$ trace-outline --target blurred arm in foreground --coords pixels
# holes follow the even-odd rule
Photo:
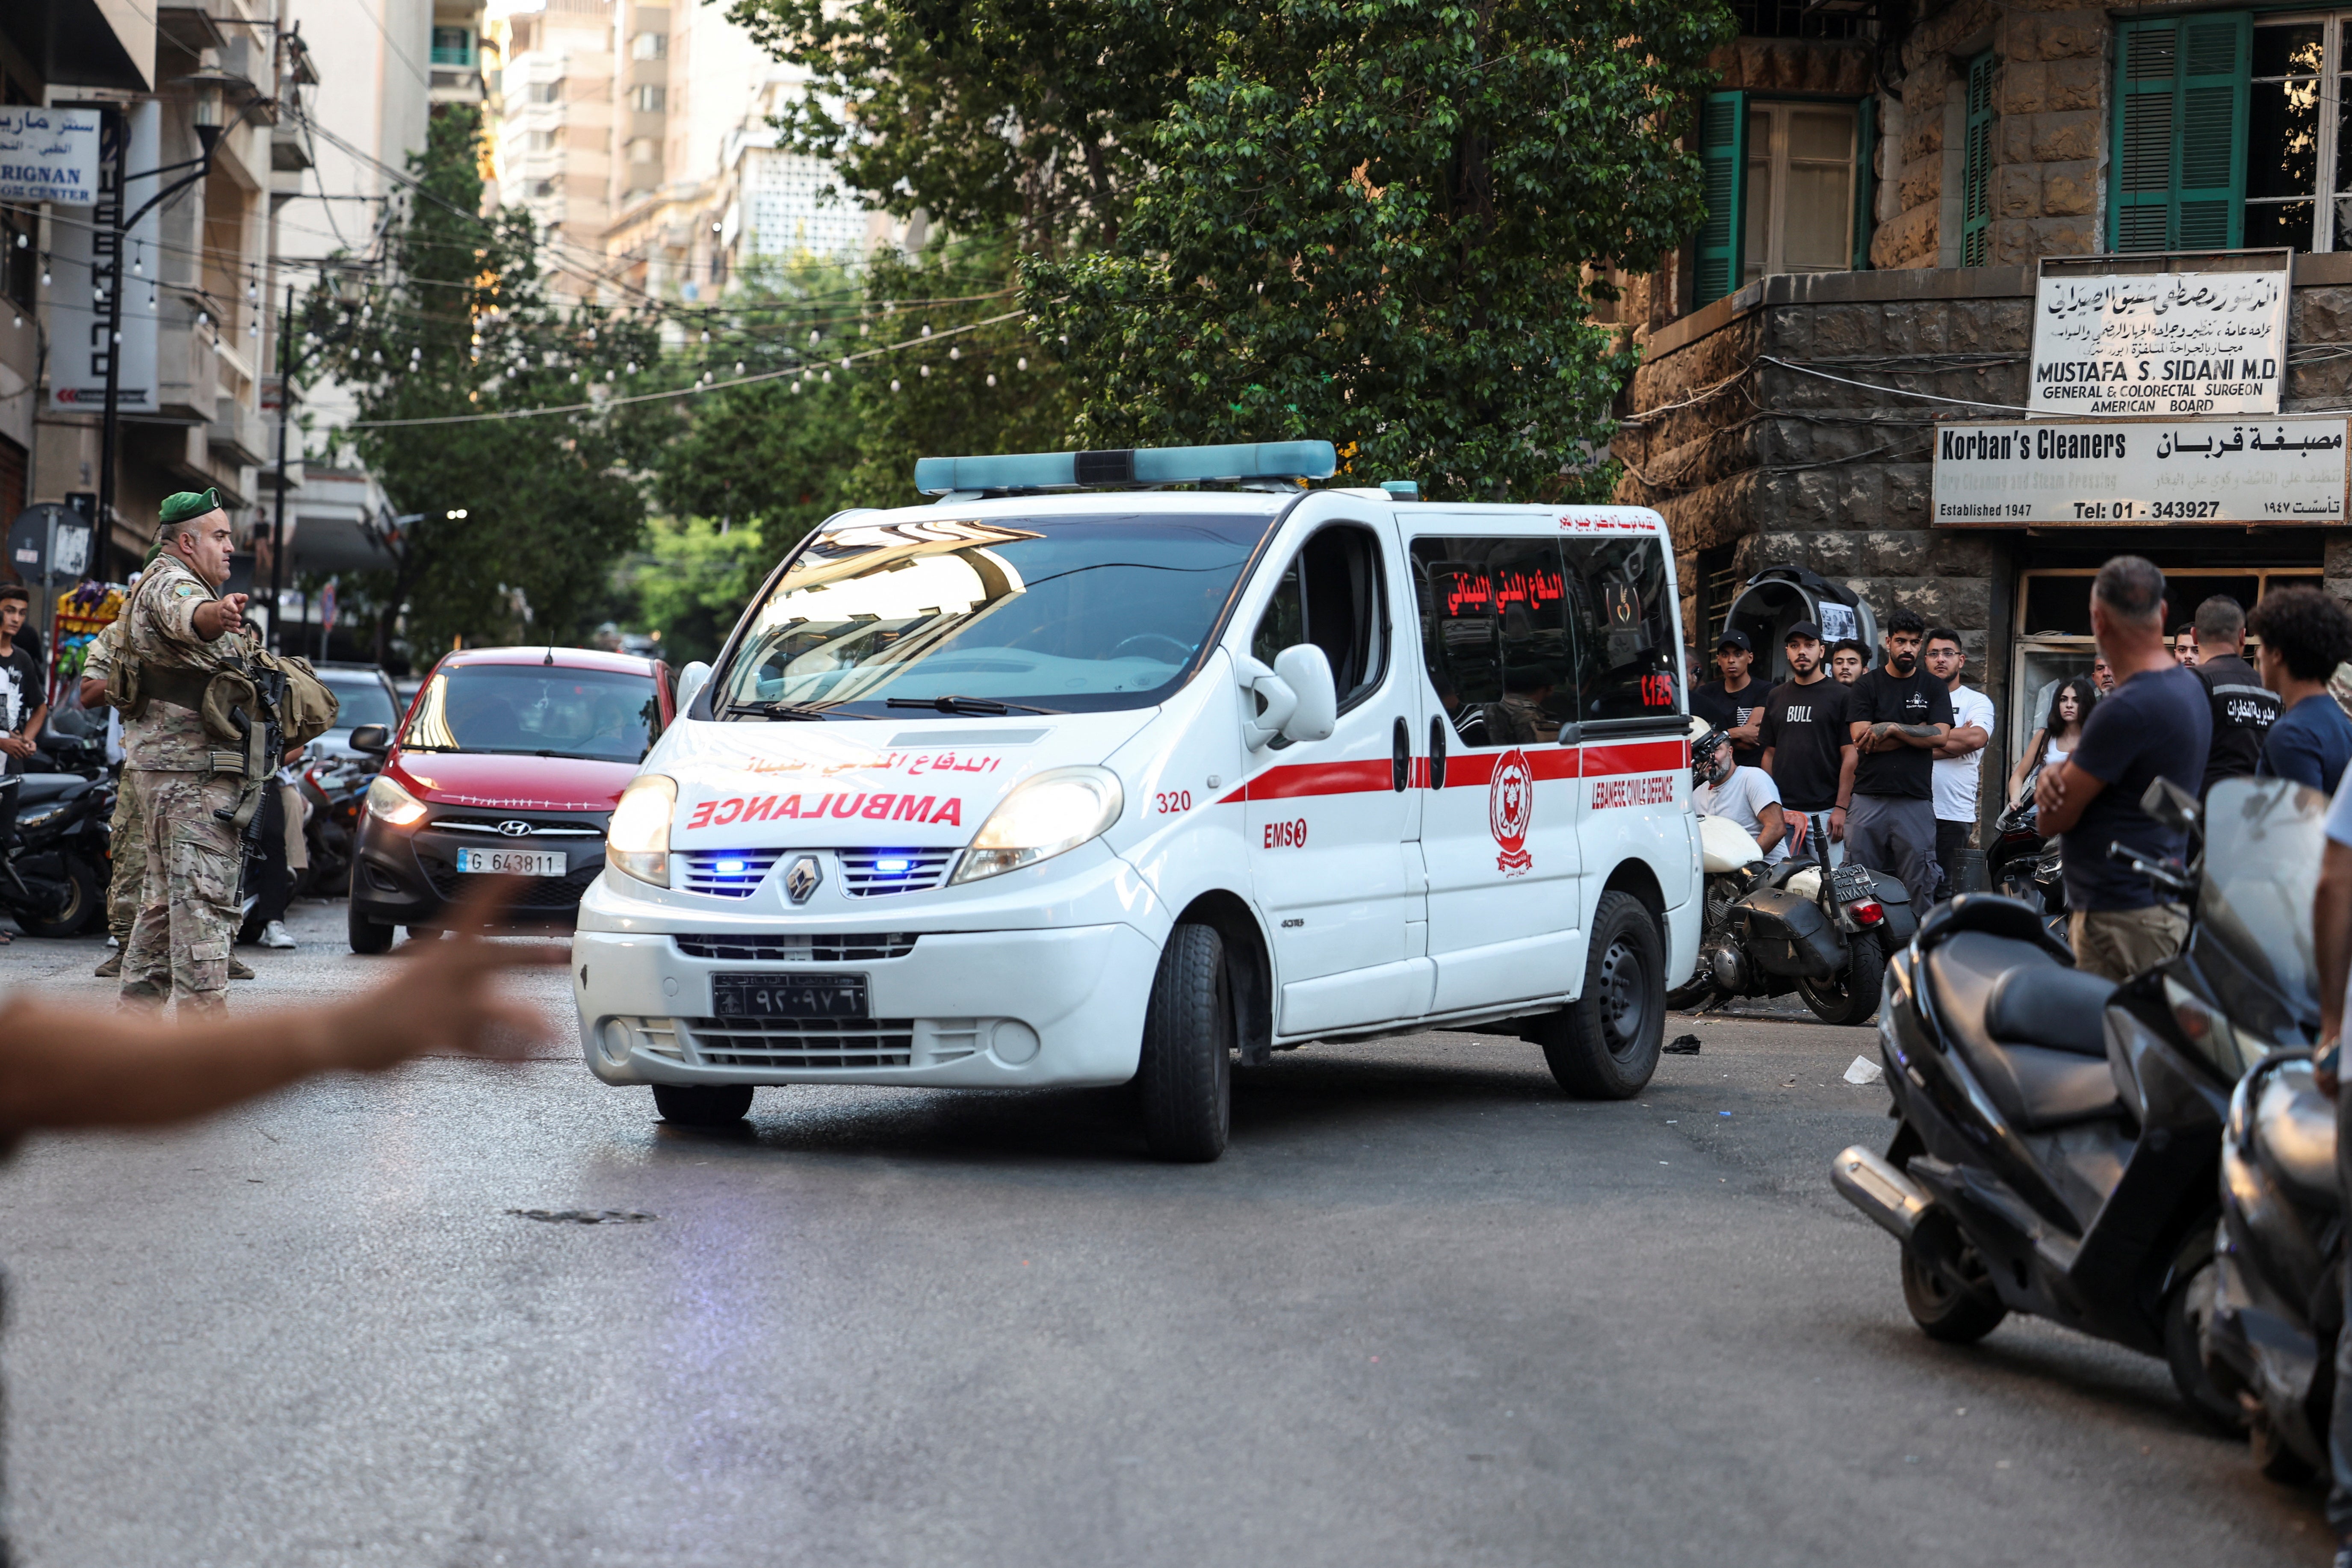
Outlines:
[[[46,1129],[156,1126],[201,1117],[321,1072],[383,1070],[423,1054],[454,1054],[512,1060],[547,1030],[534,1005],[499,994],[497,982],[509,969],[562,966],[568,955],[556,946],[491,943],[469,933],[448,940],[412,944],[384,983],[341,1003],[171,1025],[145,1013],[61,1005],[18,994],[0,1004],[0,1135]],[[504,904],[511,879],[497,878],[452,911],[452,931],[478,932]]]

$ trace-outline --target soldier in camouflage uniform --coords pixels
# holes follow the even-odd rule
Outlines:
[[[202,679],[252,645],[242,618],[247,595],[215,593],[227,577],[233,532],[214,490],[169,496],[161,509],[160,549],[125,607],[114,658],[138,659],[145,712],[126,725],[124,785],[140,822],[143,866],[140,907],[123,955],[121,996],[127,1002],[158,1005],[176,994],[184,1010],[215,1010],[224,1005],[232,940],[239,920],[240,847],[235,829],[215,812],[235,809],[242,783],[240,773],[214,771],[222,748],[205,733],[198,707]]]

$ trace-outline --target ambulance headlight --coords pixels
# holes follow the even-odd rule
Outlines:
[[[368,814],[392,826],[403,828],[414,826],[426,816],[427,807],[386,774],[380,774],[369,784],[365,796]]]
[[[1077,766],[1047,770],[1021,784],[990,814],[950,879],[951,885],[975,881],[1045,860],[1078,847],[1101,835],[1118,820],[1123,809],[1123,793],[1116,774],[1099,766]]]
[[[606,866],[656,887],[667,888],[669,878],[667,861],[671,825],[677,800],[677,784],[674,779],[661,775],[643,775],[632,781],[625,789],[609,821],[606,836]]]

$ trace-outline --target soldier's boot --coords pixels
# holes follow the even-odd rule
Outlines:
[[[242,961],[232,954],[227,960],[229,977],[233,979],[251,979],[256,977],[255,971]]]
[[[99,977],[116,978],[120,976],[122,960],[122,950],[118,947],[94,970],[94,974]]]

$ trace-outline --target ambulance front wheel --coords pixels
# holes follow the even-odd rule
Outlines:
[[[1203,1163],[1217,1159],[1226,1144],[1230,1120],[1230,1058],[1234,1042],[1233,999],[1221,939],[1212,926],[1186,923],[1175,927],[1158,965],[1148,1004],[1137,1080],[1147,1147],[1157,1159]]]
[[[1664,978],[1665,958],[1664,939],[1650,910],[1632,894],[1613,890],[1602,893],[1594,913],[1584,982],[1577,1000],[1544,1020],[1536,1033],[1554,1078],[1569,1095],[1581,1099],[1626,1099],[1639,1092],[1654,1076],[1660,1056],[1666,1004]]]

